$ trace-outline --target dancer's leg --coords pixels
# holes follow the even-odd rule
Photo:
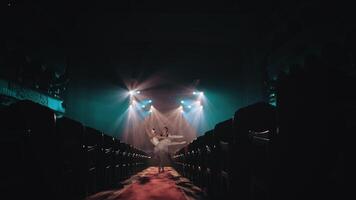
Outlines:
[[[158,160],[157,165],[158,169],[158,173],[160,173],[160,171],[161,159],[159,154],[157,154],[157,162]]]
[[[164,152],[162,151],[160,151],[159,154],[160,159],[159,162],[159,172],[163,172],[164,170],[164,158],[165,160],[164,156]]]

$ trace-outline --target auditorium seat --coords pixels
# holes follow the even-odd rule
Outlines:
[[[78,199],[86,197],[86,184],[87,184],[85,176],[87,159],[86,158],[86,148],[84,138],[84,126],[80,123],[71,119],[63,117],[58,119],[56,128],[57,132],[57,141],[59,148],[59,155],[58,160],[60,161],[61,175],[61,181],[60,181],[62,190],[61,193],[62,198],[69,199]]]
[[[98,131],[90,127],[85,127],[85,144],[86,148],[87,166],[87,175],[86,173],[87,179],[87,190],[88,194],[92,194],[98,191],[102,188],[103,188],[102,183],[103,185],[102,160],[102,137],[101,132]]]
[[[306,69],[299,69],[289,74],[279,78],[277,86],[277,111],[279,123],[279,132],[278,139],[280,143],[275,151],[280,161],[278,168],[278,172],[276,178],[275,187],[281,188],[282,192],[274,191],[275,199],[282,199],[285,194],[292,193],[296,195],[291,199],[314,198],[330,198],[329,193],[334,183],[331,183],[334,176],[330,166],[337,162],[339,153],[343,151],[343,145],[340,145],[339,134],[346,132],[344,124],[341,119],[345,118],[344,113],[350,110],[344,108],[346,99],[340,102],[341,96],[351,94],[348,83],[345,84],[346,77],[340,77],[336,70],[332,74],[332,85],[329,81],[329,75],[327,69],[327,63],[322,63],[324,70]],[[329,88],[333,88],[333,92],[329,93]],[[288,173],[291,171],[295,171],[295,173]],[[287,183],[291,187],[286,187]],[[336,191],[337,197],[340,198]]]
[[[127,147],[126,158],[127,160],[126,164],[127,164],[128,175],[129,177],[132,173],[133,175],[134,169],[134,165],[133,150],[133,146],[131,144],[127,144],[127,145],[126,149]]]
[[[234,166],[234,186],[241,191],[241,198],[248,198],[259,199],[256,197],[261,196],[269,200],[271,180],[271,150],[270,152],[271,141],[276,134],[277,127],[276,122],[276,112],[273,106],[263,102],[259,102],[240,109],[235,113],[234,120],[234,127],[236,144],[234,147],[234,154],[238,160],[238,164]]]
[[[208,192],[211,197],[214,198],[218,196],[218,190],[217,190],[219,185],[218,183],[219,165],[220,165],[217,160],[218,155],[217,152],[218,141],[217,141],[214,130],[209,130],[211,131],[206,132],[204,136],[206,143],[205,147],[206,149],[206,160],[205,158],[206,164],[206,179],[208,180],[207,189]]]
[[[114,138],[113,151],[114,153],[113,162],[114,171],[113,180],[114,178],[113,183],[114,187],[118,185],[118,184],[121,179],[121,171],[122,165],[121,167],[122,162],[121,153],[120,144],[120,140],[116,138]]]
[[[7,107],[1,107],[0,112],[1,127],[0,144],[1,159],[3,159],[0,183],[6,193],[1,194],[13,196],[17,199],[82,199],[89,195],[118,186],[120,181],[144,168],[149,158],[146,153],[129,144],[121,143],[116,139],[90,127],[84,127],[81,123],[65,117],[57,118],[53,111],[36,103],[29,101],[20,101]]]
[[[38,199],[42,199],[47,196],[53,196],[52,199],[56,199],[59,193],[58,186],[59,181],[58,154],[55,133],[55,123],[56,125],[55,115],[53,111],[36,103],[25,101],[20,101],[10,105],[3,114],[1,132],[1,140],[0,147],[1,157],[4,161],[2,165],[2,180],[6,184],[2,184],[3,188],[6,192],[13,192],[20,197],[26,198],[35,197]]]
[[[174,153],[173,158],[174,163],[173,161],[173,163],[176,170],[182,174],[184,174],[184,167],[185,159],[184,161],[185,154],[184,156],[185,152],[185,148],[184,147],[180,149],[179,149]]]
[[[206,133],[205,134],[199,137],[200,142],[199,143],[199,159],[198,164],[199,176],[199,180],[200,178],[198,185],[199,183],[200,187],[205,188],[208,186],[209,182],[209,176],[207,159],[210,149],[208,146],[207,136]]]
[[[232,147],[234,144],[233,120],[234,119],[229,119],[224,121],[217,124],[214,129],[214,134],[216,139],[218,143],[216,150],[217,154],[217,159],[219,164],[217,173],[218,179],[218,184],[219,184],[217,188],[219,197],[224,198],[228,196],[230,191],[231,174],[233,169],[231,163],[234,158],[233,157]]]
[[[195,140],[192,141],[188,146],[188,150],[186,156],[186,175],[189,179],[193,179],[193,167],[194,151]]]
[[[203,152],[205,147],[204,142],[204,136],[199,136],[196,141],[195,155],[196,159],[194,164],[195,166],[195,174],[196,184],[201,187],[203,184],[203,175],[205,168],[203,165],[204,163],[205,154]]]
[[[124,179],[128,177],[129,175],[129,161],[130,163],[129,154],[129,145],[125,143],[120,143],[121,155],[122,166],[121,177]]]
[[[103,160],[103,164],[104,182],[104,188],[108,188],[112,187],[113,183],[114,157],[114,141],[115,141],[113,137],[103,134],[102,135],[103,141],[102,152]]]

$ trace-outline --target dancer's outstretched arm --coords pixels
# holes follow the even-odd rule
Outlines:
[[[185,142],[187,141],[184,141],[180,142],[172,142],[167,145],[179,145],[187,143]]]
[[[169,138],[174,139],[178,138],[182,138],[185,136],[179,135],[168,135]]]

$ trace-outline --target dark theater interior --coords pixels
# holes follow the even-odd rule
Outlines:
[[[356,8],[342,1],[301,0],[230,0],[226,1],[124,0],[91,1],[75,0],[2,0],[0,9],[0,199],[17,200],[218,200],[224,199],[253,200],[346,199],[349,190],[345,183],[345,164],[350,158],[352,135],[356,128]]]

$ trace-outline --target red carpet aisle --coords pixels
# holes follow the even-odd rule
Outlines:
[[[200,188],[195,186],[187,179],[179,175],[174,169],[170,167],[166,167],[164,173],[158,173],[157,167],[149,167],[143,171],[138,173],[123,183],[125,185],[122,189],[118,190],[104,191],[93,195],[87,198],[87,200],[117,200],[121,199],[128,200],[200,200],[205,199],[203,193]]]

